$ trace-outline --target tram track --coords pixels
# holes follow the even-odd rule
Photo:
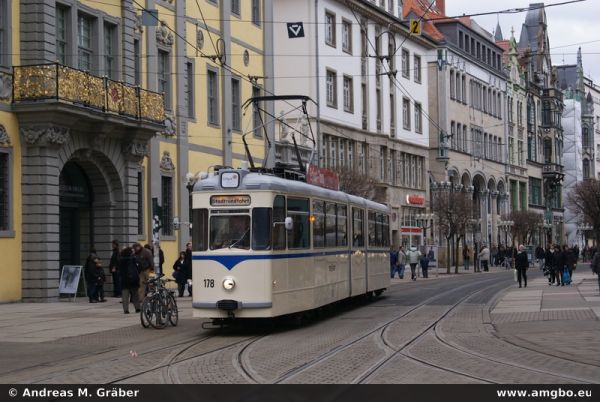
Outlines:
[[[493,278],[475,283],[468,283],[443,292],[428,298],[399,315],[396,316],[373,329],[362,334],[358,337],[349,342],[331,349],[311,360],[289,370],[271,382],[276,384],[283,383],[343,352],[379,331],[381,332],[391,325],[419,309],[427,305],[432,302],[456,292],[472,286],[478,286],[492,282],[497,282],[497,278]],[[248,377],[252,383],[262,383],[266,381],[254,374],[254,370],[249,366],[250,358],[245,355],[249,355],[252,346],[256,344],[260,339],[256,339],[239,351],[236,359],[239,366],[240,372],[244,377]]]

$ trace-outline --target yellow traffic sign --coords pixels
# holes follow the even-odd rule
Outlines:
[[[411,19],[410,22],[410,33],[414,35],[421,35],[421,20],[419,19]]]

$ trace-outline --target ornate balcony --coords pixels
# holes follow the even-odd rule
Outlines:
[[[65,66],[57,63],[40,65],[20,66],[13,68],[13,85],[12,102],[16,112],[42,110],[38,105],[42,105],[46,108],[52,105],[66,106],[66,111],[87,111],[99,113],[101,119],[117,118],[121,123],[141,123],[145,128],[158,130],[164,126],[165,115],[163,95],[103,77],[96,76],[84,71]]]
[[[555,182],[561,181],[564,177],[563,166],[558,164],[552,163],[544,163],[542,170],[542,174],[545,179],[551,180]]]

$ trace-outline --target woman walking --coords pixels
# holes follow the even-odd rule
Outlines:
[[[184,297],[185,285],[187,282],[186,273],[185,258],[186,254],[183,250],[179,255],[179,259],[175,261],[173,267],[174,273],[173,271],[173,276],[175,279],[178,286],[178,293],[179,297]]]
[[[526,272],[529,266],[528,256],[525,249],[524,245],[520,245],[519,250],[516,256],[515,261],[515,267],[517,271],[517,276],[520,289],[522,286],[522,280],[524,283],[524,287],[527,288],[527,277]]]

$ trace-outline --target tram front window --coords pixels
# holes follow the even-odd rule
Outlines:
[[[213,250],[227,248],[250,249],[250,217],[246,215],[231,215],[227,216],[223,216],[215,216],[211,217],[210,238],[210,248]]]

